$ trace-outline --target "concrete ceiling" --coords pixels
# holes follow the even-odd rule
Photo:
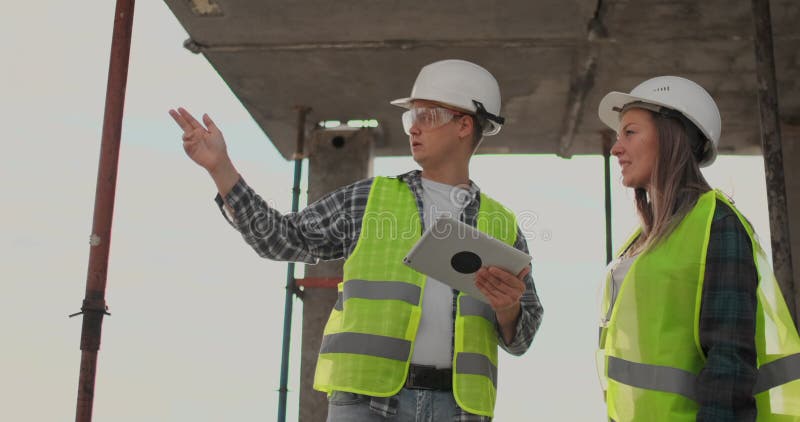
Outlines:
[[[291,157],[296,137],[296,104],[313,107],[309,122],[371,118],[379,120],[381,134],[376,144],[376,155],[408,155],[408,144],[400,123],[400,110],[388,104],[391,99],[407,96],[419,67],[444,58],[461,58],[479,63],[491,71],[500,82],[506,124],[500,134],[484,141],[481,152],[581,154],[600,154],[600,130],[604,129],[597,116],[597,105],[604,94],[612,90],[627,91],[648,77],[671,74],[687,77],[706,87],[719,103],[723,119],[721,153],[760,154],[751,0],[444,0],[419,2],[390,0],[302,1],[226,0],[164,0],[190,35],[186,48],[204,54],[285,157]],[[799,0],[771,0],[779,97],[783,123],[792,127],[800,125],[800,13]]]

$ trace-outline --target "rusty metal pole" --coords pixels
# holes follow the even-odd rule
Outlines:
[[[278,411],[278,422],[286,421],[286,407],[288,388],[288,370],[290,346],[293,299],[294,295],[299,291],[294,276],[295,262],[289,262],[287,270],[285,300],[285,308],[281,364]],[[311,108],[299,105],[296,109],[298,113],[297,132],[296,151],[293,156],[295,164],[294,178],[292,196],[292,212],[297,212],[299,207],[300,185],[302,170],[302,163],[304,156],[305,130],[306,117]]]
[[[769,210],[772,252],[775,276],[781,287],[789,309],[796,322],[800,312],[795,301],[791,248],[783,160],[774,56],[771,18],[769,0],[752,0],[752,7],[755,26],[755,55],[761,128],[762,148],[764,160]]]
[[[613,258],[612,239],[611,204],[610,168],[610,150],[613,143],[612,132],[608,131],[603,131],[601,134],[603,140],[604,176],[604,191],[605,213],[606,247],[606,264],[610,263]]]
[[[135,0],[117,0],[116,6],[108,76],[105,109],[94,209],[92,232],[90,239],[90,252],[85,296],[81,309],[83,320],[80,347],[82,351],[79,378],[76,415],[76,422],[91,422],[92,415],[97,359],[101,336],[102,321],[107,309],[105,301],[105,293],[111,230],[115,193],[122,120],[130,50],[134,7]]]

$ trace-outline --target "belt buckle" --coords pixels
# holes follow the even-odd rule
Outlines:
[[[406,387],[416,389],[432,390],[433,388],[429,386],[430,384],[430,371],[436,368],[432,366],[422,365],[414,365],[410,365],[406,382]]]
[[[438,370],[435,366],[421,365],[410,365],[405,387],[413,389],[432,390],[440,390],[445,382],[441,379],[446,375],[442,370]]]

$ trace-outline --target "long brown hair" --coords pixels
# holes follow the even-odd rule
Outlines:
[[[637,254],[652,247],[667,237],[694,205],[700,196],[711,188],[700,171],[698,161],[705,139],[691,122],[673,112],[656,112],[648,110],[652,115],[657,131],[657,158],[650,181],[649,192],[644,188],[635,188],[635,204],[642,224],[642,233],[629,250],[628,255]]]

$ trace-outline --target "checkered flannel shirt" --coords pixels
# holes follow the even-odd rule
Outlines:
[[[753,251],[750,238],[735,213],[724,202],[718,201],[711,226],[699,322],[699,338],[703,351],[707,356],[705,365],[698,377],[699,410],[697,421],[733,422],[756,420],[756,405],[752,392],[757,378],[755,336],[758,276],[753,257]]]

